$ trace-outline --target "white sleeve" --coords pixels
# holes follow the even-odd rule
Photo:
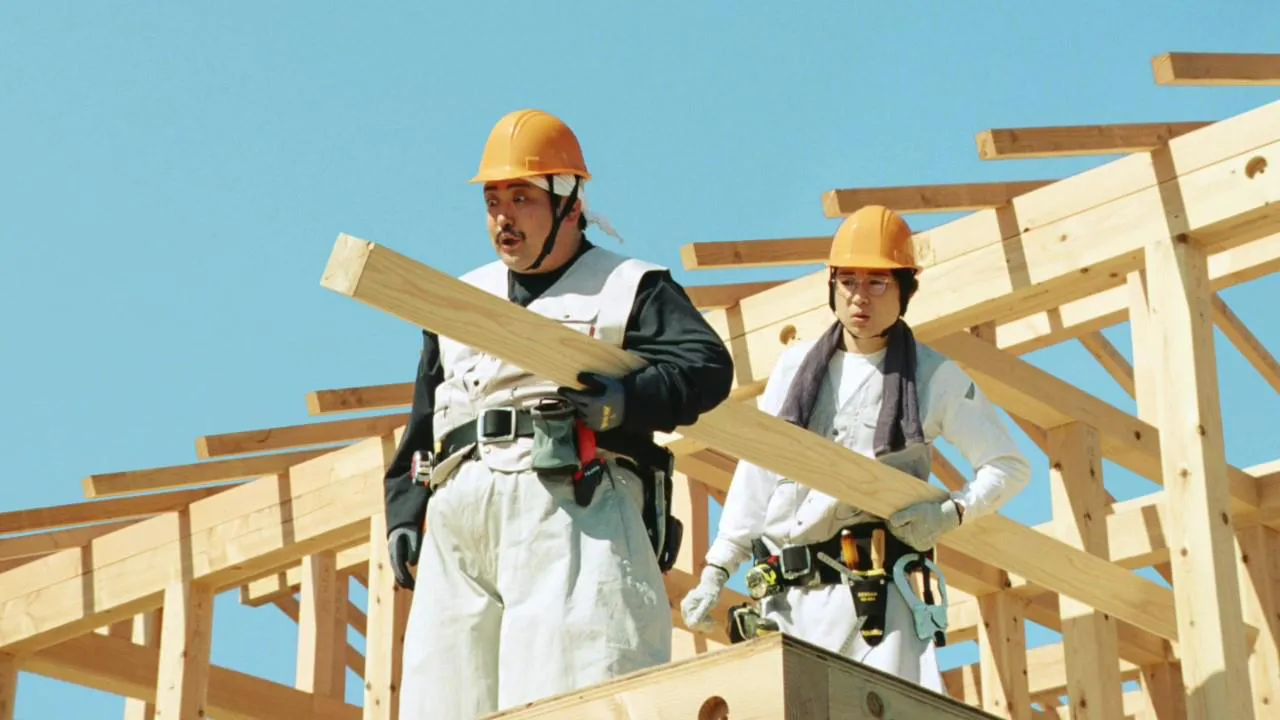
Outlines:
[[[953,361],[946,361],[937,370],[930,386],[930,399],[941,423],[940,434],[964,456],[974,470],[974,478],[961,490],[951,494],[965,506],[964,521],[969,521],[997,511],[1029,484],[1031,472],[1029,463],[1018,447],[995,406],[965,372]]]
[[[762,535],[770,499],[778,482],[778,474],[739,459],[726,497],[715,538],[705,557],[707,563],[722,567],[732,576],[741,564],[751,558],[751,542]],[[760,411],[776,416],[780,410],[796,368],[802,359],[809,343],[788,348],[778,360],[768,380],[759,405]]]

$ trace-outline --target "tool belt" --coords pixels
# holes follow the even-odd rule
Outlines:
[[[614,432],[597,435],[584,427],[563,402],[553,399],[533,408],[496,407],[482,410],[475,421],[465,423],[445,433],[436,446],[433,455],[436,459],[445,458],[470,445],[512,441],[521,438],[534,438],[534,453],[558,462],[556,470],[535,469],[542,474],[571,476],[576,501],[582,508],[590,504],[602,478],[606,460],[596,456],[597,449],[613,453],[617,464],[633,472],[641,479],[644,492],[642,516],[661,570],[665,573],[673,567],[682,541],[683,525],[671,512],[675,458],[670,451],[654,443],[650,437],[627,436]],[[572,449],[568,456],[563,451],[557,456],[554,449],[559,443]]]
[[[882,521],[849,526],[831,538],[817,543],[784,547],[777,553],[771,553],[760,539],[753,542],[754,566],[748,571],[746,579],[749,595],[758,600],[783,592],[787,587],[818,587],[837,584],[850,586],[856,612],[861,622],[860,633],[869,646],[877,646],[884,638],[888,584],[894,581],[894,570],[903,559],[901,570],[903,577],[924,572],[922,580],[924,589],[930,588],[928,560],[932,560],[933,550],[922,553],[897,539]],[[843,572],[832,565],[841,565]]]

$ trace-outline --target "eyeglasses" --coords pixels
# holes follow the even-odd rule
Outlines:
[[[850,295],[856,294],[860,288],[865,289],[865,293],[873,297],[881,297],[893,283],[892,277],[877,275],[872,275],[863,282],[856,275],[837,275],[834,280]]]

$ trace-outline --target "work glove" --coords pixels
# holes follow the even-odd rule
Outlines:
[[[417,565],[422,543],[422,533],[418,528],[409,526],[395,528],[388,534],[388,544],[391,566],[396,582],[399,586],[408,590],[413,590],[415,586],[415,580],[409,568]]]
[[[625,389],[620,379],[593,373],[579,373],[578,380],[585,388],[579,389],[564,387],[558,388],[558,394],[568,402],[583,419],[585,424],[594,431],[601,432],[611,430],[621,425],[625,416]]]
[[[959,526],[961,517],[954,499],[948,498],[942,501],[927,501],[911,505],[893,514],[888,520],[888,528],[898,539],[920,552],[926,551],[935,546],[939,537],[943,534]]]
[[[718,602],[721,591],[729,578],[729,574],[717,566],[707,566],[702,570],[700,583],[686,595],[681,604],[682,617],[685,625],[690,631],[706,633],[712,631],[715,625],[711,614]]]

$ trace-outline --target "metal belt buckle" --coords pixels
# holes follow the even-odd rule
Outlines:
[[[495,408],[484,408],[478,415],[475,421],[476,427],[476,443],[485,444],[499,442],[507,442],[515,440],[517,436],[518,424],[517,409],[510,407],[499,407]],[[492,413],[507,413],[510,418],[509,432],[497,435],[490,435],[485,433],[485,420]]]

